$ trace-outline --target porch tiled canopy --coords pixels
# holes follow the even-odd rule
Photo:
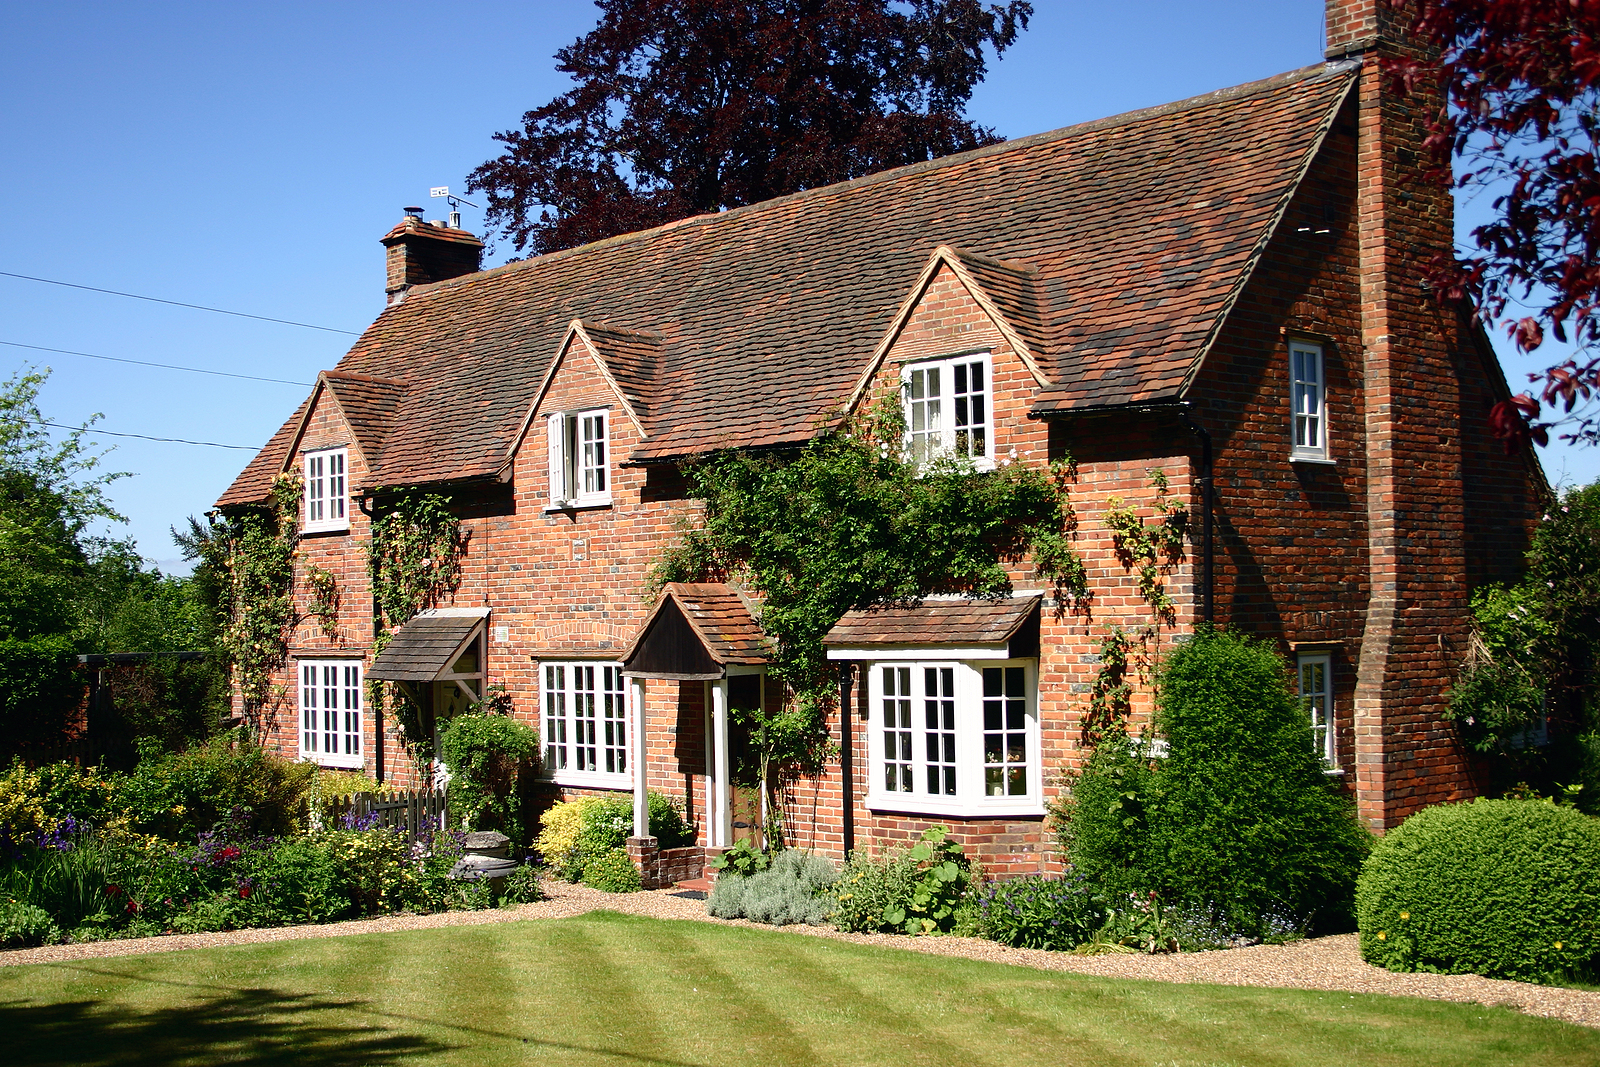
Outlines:
[[[458,609],[451,611],[429,611],[421,613],[400,627],[366,673],[369,678],[399,682],[430,682],[459,673],[474,675],[482,670],[477,663],[465,665],[471,669],[460,671],[456,669],[462,656],[473,650],[473,643],[484,629],[487,610]]]
[[[910,605],[885,605],[848,611],[823,639],[830,660],[872,659],[899,650],[948,650],[968,658],[1030,658],[1039,655],[1039,630],[1042,598],[1040,593],[1002,598],[927,599]]]

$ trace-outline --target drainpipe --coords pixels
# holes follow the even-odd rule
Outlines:
[[[1213,447],[1211,434],[1193,420],[1188,404],[1182,408],[1182,417],[1188,429],[1201,441],[1201,457],[1199,479],[1202,522],[1202,620],[1209,625],[1214,622],[1213,475]]]

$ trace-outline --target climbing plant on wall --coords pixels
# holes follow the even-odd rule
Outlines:
[[[277,476],[266,507],[226,519],[221,536],[208,539],[205,551],[217,557],[210,560],[226,576],[225,613],[219,643],[232,666],[236,683],[247,707],[260,705],[272,695],[272,678],[285,662],[289,635],[298,620],[293,597],[294,561],[298,535],[301,483],[290,475]]]
[[[372,524],[372,535],[366,549],[368,573],[374,600],[374,658],[381,653],[396,630],[420,611],[434,605],[454,591],[460,582],[462,557],[467,546],[459,521],[449,509],[449,498],[433,494],[406,494],[387,502]],[[415,752],[432,740],[425,733],[418,706],[399,692],[393,694],[395,717],[405,743]],[[368,700],[381,711],[389,695],[382,682],[373,682]]]
[[[898,404],[881,404],[871,419],[818,436],[793,455],[721,453],[688,469],[692,495],[704,501],[704,518],[660,559],[652,574],[656,583],[732,579],[762,595],[761,624],[775,642],[771,673],[793,689],[808,724],[771,732],[794,740],[769,758],[790,778],[818,773],[833,751],[821,722],[836,688],[822,645],[825,634],[846,611],[946,592],[999,596],[1012,589],[1006,565],[1031,556],[1037,575],[1053,583],[1062,598],[1084,594],[1083,564],[1069,542],[1073,518],[1065,487],[1071,468],[1064,460],[1044,469],[1004,459],[993,471],[977,472],[968,461],[949,459],[919,468],[901,459]]]
[[[1112,535],[1114,550],[1120,563],[1135,574],[1137,590],[1151,614],[1151,622],[1130,631],[1113,626],[1102,641],[1098,668],[1083,726],[1083,742],[1092,748],[1109,736],[1126,734],[1126,722],[1131,711],[1134,680],[1154,678],[1158,664],[1161,627],[1174,623],[1176,611],[1165,582],[1182,556],[1190,518],[1185,501],[1172,499],[1169,480],[1161,470],[1149,470],[1148,475],[1154,494],[1150,502],[1151,519],[1140,516],[1138,507],[1118,497],[1109,497],[1103,522]]]

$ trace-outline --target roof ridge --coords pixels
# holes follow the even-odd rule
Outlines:
[[[906,164],[854,178],[719,211],[688,216],[646,229],[615,235],[584,244],[504,264],[490,269],[413,287],[408,293],[408,299],[504,273],[519,272],[536,264],[555,262],[578,254],[653,238],[667,231],[778,209],[799,199],[836,195],[871,185],[1076,136],[1268,92],[1296,82],[1347,75],[1361,66],[1360,59],[1321,62],[1261,79],[1162,104],[1087,121],[932,159]]]
[[[338,370],[336,367],[324,370],[318,373],[331,379],[337,378],[379,384],[395,385],[404,388],[408,387],[409,383],[404,379],[372,375],[358,372]]]

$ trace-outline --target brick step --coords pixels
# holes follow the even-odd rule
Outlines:
[[[674,889],[703,892],[709,894],[713,888],[713,883],[708,879],[703,877],[681,881],[674,883]]]

